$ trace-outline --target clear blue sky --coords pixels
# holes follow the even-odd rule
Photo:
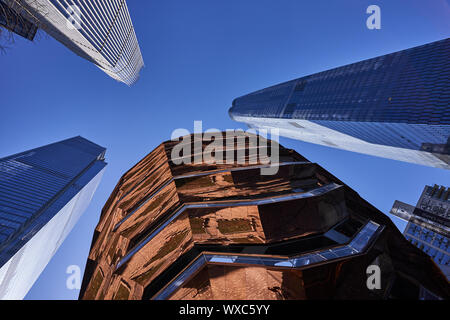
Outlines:
[[[204,128],[232,129],[243,126],[229,119],[227,112],[234,98],[267,86],[320,71],[448,37],[450,29],[450,2],[445,0],[374,1],[356,0],[221,0],[127,0],[146,65],[137,84],[130,88],[109,78],[94,66],[78,57],[52,38],[44,37],[33,43],[20,39],[0,59],[0,157],[74,136],[81,135],[107,148],[107,171],[91,205],[29,293],[27,299],[76,299],[79,292],[66,289],[66,266],[76,264],[84,268],[94,230],[102,207],[121,175],[162,141],[168,139],[175,128],[193,129],[193,120],[203,120]],[[366,156],[282,138],[282,143],[321,165],[348,184],[383,212],[388,212],[395,199],[415,204],[425,184],[449,184],[450,175],[448,171]],[[366,8],[371,4],[380,5],[382,15],[382,30],[366,29]]]

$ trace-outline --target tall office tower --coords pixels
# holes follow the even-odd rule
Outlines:
[[[79,299],[156,299],[350,299],[417,298],[425,291],[443,298],[450,298],[450,287],[442,273],[429,257],[409,243],[386,216],[361,198],[358,194],[318,165],[310,162],[294,151],[267,145],[262,138],[258,144],[249,141],[256,136],[238,133],[234,138],[218,132],[213,146],[196,134],[190,142],[187,135],[181,142],[164,142],[122,176],[102,211],[99,223],[95,231]],[[368,290],[366,268],[375,264],[381,268],[380,290]],[[221,163],[198,155],[213,153],[215,159],[225,158],[225,154],[237,154],[242,161]],[[192,156],[188,148],[178,157],[179,146],[201,146]],[[279,161],[266,162],[265,155],[274,153],[279,149]],[[273,175],[261,174],[269,166],[276,169]],[[180,163],[180,158],[191,161]]]
[[[27,19],[26,14],[22,8],[16,4],[11,3],[10,5],[5,4],[7,0],[0,0],[0,27],[3,27],[14,33],[23,37],[29,40],[33,40],[38,29],[36,25]]]
[[[21,7],[22,11],[27,13],[26,18],[79,56],[93,63],[110,76],[119,81],[130,85],[137,81],[140,71],[144,65],[140,49],[125,0],[98,1],[86,0],[73,0],[69,1],[53,0],[0,0],[12,7]]]
[[[449,109],[450,93],[450,38],[436,42],[370,59],[307,76],[258,91],[235,99],[229,112],[232,119],[246,123],[253,128],[280,128],[280,135],[308,142],[355,152],[429,166],[450,169],[450,114]]]
[[[450,282],[450,241],[449,237],[450,233],[450,188],[436,186],[426,186],[416,206],[413,206],[396,200],[390,212],[408,222],[404,232],[406,239],[429,255],[439,266]]]
[[[23,299],[27,293],[87,207],[101,179],[106,164],[104,160],[105,149],[81,137],[77,137],[55,143],[0,159],[0,299]]]

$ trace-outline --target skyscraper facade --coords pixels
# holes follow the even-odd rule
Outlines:
[[[81,137],[76,137],[0,159],[0,299],[23,299],[89,204],[103,174],[106,164],[104,160],[105,149]]]
[[[450,288],[445,278],[429,257],[409,243],[386,216],[361,198],[358,194],[318,165],[309,161],[293,150],[278,148],[279,162],[267,164],[264,157],[275,152],[274,146],[265,143],[251,144],[252,134],[238,133],[233,137],[221,133],[216,135],[214,153],[217,159],[225,160],[225,154],[240,154],[245,161],[237,162],[210,161],[205,158],[195,162],[199,154],[211,152],[211,143],[196,134],[184,142],[167,141],[163,143],[123,175],[104,207],[94,235],[80,294],[80,299],[146,300],[189,299],[353,299],[418,298],[424,291],[442,298],[450,298]],[[379,289],[368,288],[366,268],[375,264],[381,269]],[[269,166],[279,168],[271,175],[263,175],[261,170]],[[184,149],[180,157],[173,155],[181,143],[191,148]],[[196,144],[201,146],[200,152],[189,152]]]
[[[19,7],[26,13],[27,19],[81,57],[93,63],[112,78],[131,86],[138,78],[140,71],[144,65],[140,49],[125,0],[98,1],[78,0],[65,1],[55,0],[1,0],[10,6]]]
[[[450,38],[439,41],[321,72],[257,91],[234,100],[229,113],[234,120],[246,123],[252,128],[279,128],[281,135],[292,138],[331,147],[424,165],[450,169],[450,84],[448,80],[450,76]]]
[[[6,3],[7,0],[0,0],[0,26],[5,28],[12,32],[25,38],[29,40],[33,40],[35,36],[38,29],[36,25],[27,19],[26,12],[19,6],[17,4],[11,3],[8,6]]]
[[[408,222],[404,232],[406,239],[429,255],[439,266],[450,281],[450,198],[450,188],[436,186],[426,186],[416,206],[410,205],[396,200],[391,210],[391,213]]]

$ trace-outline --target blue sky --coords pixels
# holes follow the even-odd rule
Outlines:
[[[312,1],[286,0],[173,0],[157,1],[127,0],[146,65],[137,84],[130,88],[111,79],[91,64],[75,55],[50,37],[43,36],[33,43],[20,39],[0,58],[0,115],[0,157],[74,136],[81,135],[107,148],[107,171],[91,205],[29,293],[26,299],[76,299],[79,291],[66,289],[66,266],[77,265],[84,269],[94,229],[102,207],[121,175],[162,141],[170,139],[173,129],[184,128],[193,131],[193,120],[203,120],[203,128],[241,128],[242,124],[231,121],[227,112],[234,98],[277,83],[346,64],[449,37],[450,23],[450,2],[445,0],[374,1],[356,0],[316,0]],[[282,138],[282,143],[321,165],[352,187],[370,202],[384,212],[388,212],[396,199],[415,205],[425,184],[449,185],[450,175],[447,171],[362,155]],[[367,30],[365,9],[372,4],[381,6],[382,30]]]

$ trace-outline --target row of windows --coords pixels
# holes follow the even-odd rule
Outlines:
[[[443,265],[450,266],[450,255],[436,249],[422,242],[410,237],[406,237],[410,242],[430,256],[437,264]]]
[[[449,242],[448,238],[440,234],[438,234],[432,231],[414,224],[411,224],[406,232],[407,235],[410,235],[417,239],[418,239],[422,242],[427,243],[433,246],[442,250],[450,253]]]

